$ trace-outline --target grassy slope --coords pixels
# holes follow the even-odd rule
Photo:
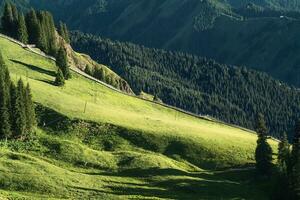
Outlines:
[[[127,198],[138,198],[155,197],[176,199],[186,197],[198,199],[200,194],[203,199],[234,198],[247,198],[264,199],[265,194],[257,190],[260,187],[254,187],[253,171],[216,173],[211,171],[202,171],[193,164],[206,168],[240,165],[253,162],[253,154],[256,141],[256,136],[252,133],[220,124],[199,119],[144,101],[117,93],[75,74],[72,79],[68,81],[64,88],[57,88],[51,84],[54,79],[55,66],[53,62],[31,53],[4,39],[0,38],[0,47],[11,73],[12,79],[15,80],[20,77],[30,82],[35,101],[53,109],[71,118],[78,118],[103,123],[113,124],[128,129],[141,132],[145,138],[150,135],[167,143],[171,141],[179,141],[189,147],[188,154],[186,160],[174,156],[168,157],[160,152],[147,151],[140,145],[134,145],[129,142],[117,151],[102,151],[93,149],[70,135],[66,136],[49,136],[43,130],[38,131],[38,143],[43,145],[33,145],[38,151],[31,150],[28,154],[12,152],[11,148],[2,147],[0,159],[0,171],[5,173],[0,173],[0,187],[14,192],[0,191],[3,196],[34,196],[41,199],[45,194],[57,197],[74,197],[80,195],[85,198],[89,195],[99,198],[111,198],[115,199],[117,194]],[[59,146],[60,152],[54,152],[39,141],[46,141]],[[73,163],[92,163],[92,167],[79,167]],[[132,172],[122,173],[115,172],[123,169],[137,169]],[[84,108],[87,101],[86,113]],[[221,192],[215,195],[216,190]],[[191,173],[185,171],[196,171]]]

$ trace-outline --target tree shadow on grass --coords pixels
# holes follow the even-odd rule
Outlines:
[[[127,184],[126,182],[122,183],[114,184],[114,182],[110,185],[108,180],[106,187],[110,193],[117,195],[141,195],[147,197],[154,197],[176,199],[267,199],[267,193],[256,185],[257,181],[253,176],[254,170],[244,171],[234,171],[212,172],[199,172],[191,173],[174,169],[163,169],[153,168],[151,169],[136,169],[117,172],[103,173],[102,175],[118,177],[130,178],[134,177],[143,179],[147,185],[141,184]]]
[[[46,74],[51,76],[55,76],[57,74],[54,71],[43,69],[39,67],[29,64],[16,60],[12,59],[9,60],[11,61],[18,64],[22,65],[34,71],[36,71],[40,73]]]

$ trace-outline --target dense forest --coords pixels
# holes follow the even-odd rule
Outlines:
[[[250,70],[244,67],[237,67],[220,64],[212,60],[184,53],[167,51],[147,48],[129,43],[116,42],[98,37],[77,32],[73,32],[71,36],[72,44],[75,49],[89,54],[96,60],[109,66],[127,80],[136,93],[143,91],[156,95],[166,103],[200,114],[207,114],[230,123],[241,125],[250,128],[254,128],[253,122],[255,118],[255,113],[260,112],[264,114],[272,135],[277,136],[285,131],[290,131],[288,128],[293,126],[293,121],[299,117],[300,109],[300,90],[292,88],[276,80],[265,74]]]

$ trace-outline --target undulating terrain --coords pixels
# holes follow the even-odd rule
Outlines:
[[[54,198],[135,199],[200,199],[235,199],[265,199],[271,188],[271,182],[265,182],[256,177],[255,172],[251,165],[256,144],[256,135],[252,132],[202,118],[197,118],[159,105],[117,92],[73,72],[72,79],[68,80],[65,86],[60,88],[53,85],[56,69],[53,61],[31,52],[5,39],[0,38],[0,48],[13,80],[21,78],[31,86],[34,100],[37,105],[37,115],[40,122],[34,139],[27,142],[15,140],[1,143],[0,172],[1,197],[33,199]],[[270,140],[272,146],[276,149],[276,142]]]

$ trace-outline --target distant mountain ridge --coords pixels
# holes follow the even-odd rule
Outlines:
[[[221,63],[243,66],[266,72],[276,78],[296,86],[300,87],[300,69],[298,56],[300,52],[300,25],[299,4],[297,0],[247,0],[243,1],[235,0],[222,1],[212,0],[207,1],[193,0],[150,0],[87,0],[83,1],[75,0],[30,0],[26,1],[20,0],[14,0],[22,8],[34,7],[49,10],[55,15],[56,19],[66,21],[71,29],[78,30],[122,41],[129,41],[151,47],[186,52],[214,59]]]

